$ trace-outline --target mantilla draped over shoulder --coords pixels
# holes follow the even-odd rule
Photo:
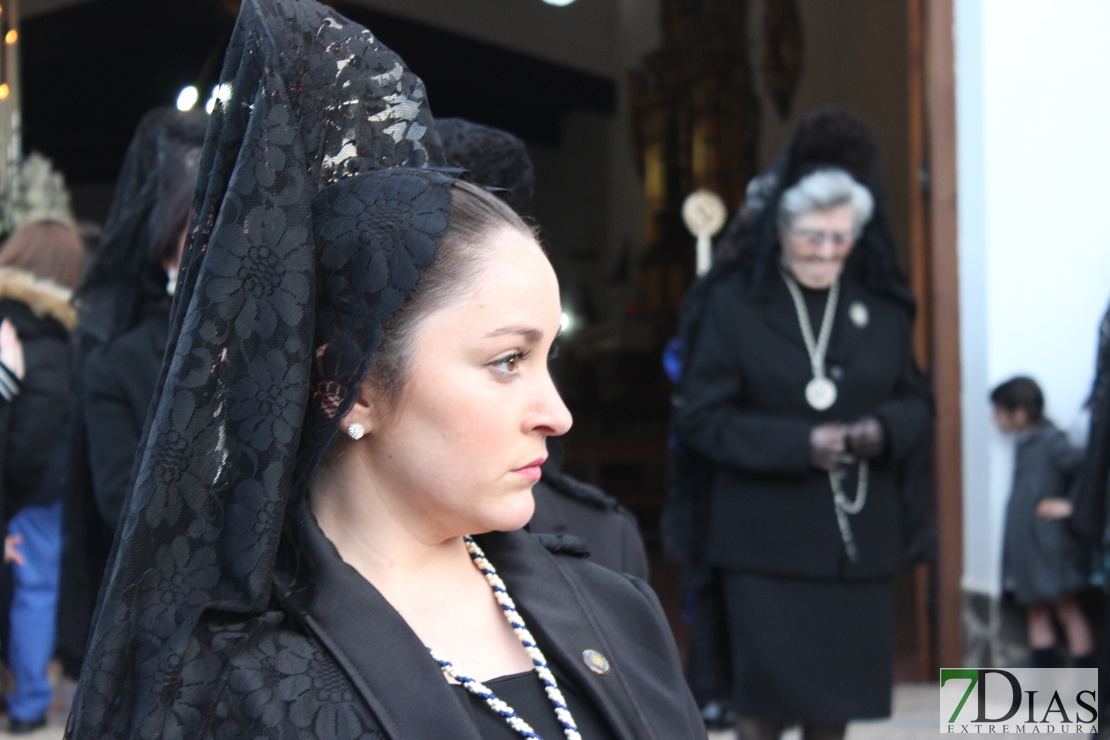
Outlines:
[[[434,255],[452,178],[430,169],[445,164],[422,82],[374,34],[312,0],[244,0],[224,61],[215,111],[208,127],[159,387],[104,587],[68,731],[73,738],[198,736],[205,718],[175,714],[192,637],[205,614],[262,614],[271,601],[274,566],[282,531],[354,395],[383,324]],[[363,237],[388,222],[400,229],[381,244],[368,243]]]

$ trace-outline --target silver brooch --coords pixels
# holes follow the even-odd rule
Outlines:
[[[865,328],[869,323],[869,311],[866,305],[860,301],[855,301],[849,306],[848,313],[849,317],[853,324],[859,328]]]

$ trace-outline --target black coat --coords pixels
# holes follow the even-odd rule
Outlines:
[[[757,296],[747,299],[740,271],[725,276],[710,287],[696,337],[691,338],[680,389],[675,399],[675,426],[684,443],[716,463],[711,482],[711,510],[706,557],[708,564],[737,571],[818,579],[883,577],[895,574],[899,565],[899,465],[927,443],[931,430],[931,397],[912,356],[910,313],[906,307],[868,290],[846,270],[826,362],[827,371],[840,391],[833,407],[819,412],[806,403],[804,389],[812,375],[794,306],[784,282],[776,275]],[[849,422],[868,414],[878,417],[887,435],[887,452],[871,463],[867,507],[849,519],[859,551],[859,562],[848,561],[836,519],[828,474],[810,465],[809,437],[814,426],[826,422]],[[856,490],[854,474],[844,484],[850,499]],[[866,320],[860,320],[860,304],[866,309]]]
[[[129,486],[136,451],[140,441],[148,408],[155,390],[168,335],[168,315],[162,310],[147,315],[137,326],[92,353],[86,361],[83,394],[83,410],[89,457],[89,468],[94,495],[101,517],[110,530],[115,531]]]
[[[582,540],[591,560],[618,573],[623,573],[647,580],[649,574],[646,550],[634,515],[614,499],[595,487],[576,479],[551,467],[544,467],[542,480],[533,487],[535,511],[526,528],[531,532],[573,536]]]
[[[1068,528],[1066,519],[1044,520],[1035,514],[1038,503],[1045,498],[1075,498],[1074,486],[1084,460],[1084,450],[1072,445],[1063,432],[1047,421],[1043,421],[1016,442],[1013,480],[1007,508],[1003,552],[1003,587],[1014,594],[1020,604],[1032,604],[1050,602],[1082,590],[1088,585],[1088,552]]]
[[[65,439],[65,426],[71,378],[68,333],[75,323],[75,313],[69,302],[69,291],[51,282],[36,279],[31,274],[10,268],[0,268],[0,315],[14,325],[23,347],[25,373],[20,392],[10,403],[0,401],[0,431],[3,454],[0,463],[2,467],[2,523],[5,531],[8,520],[24,505],[50,503],[59,494],[57,485],[43,485],[51,458],[58,444]]]
[[[275,573],[275,598],[263,613],[246,615],[209,611],[198,625],[172,639],[188,641],[187,660],[153,683],[132,687],[145,707],[157,706],[132,737],[293,738],[443,738],[479,740],[463,708],[425,648],[403,619],[365,579],[343,561],[304,507],[296,516],[299,545],[285,545]],[[616,574],[571,555],[549,553],[535,536],[520,531],[476,537],[495,566],[549,661],[557,665],[596,706],[621,739],[633,740],[705,738],[705,730],[682,676],[677,651],[656,596],[641,580]],[[581,655],[587,648],[601,652],[611,665],[604,676],[590,671]],[[87,696],[96,696],[96,683],[84,687]]]
[[[1088,544],[1095,544],[1101,539],[1106,540],[1106,504],[1108,484],[1110,480],[1110,308],[1108,306],[1100,322],[1095,376],[1089,400],[1090,419],[1086,458],[1079,486],[1075,496],[1073,513],[1068,522],[1072,530]]]
[[[158,379],[168,331],[168,315],[164,308],[149,311],[136,327],[90,352],[75,391],[77,398],[72,411],[74,427],[64,517],[65,546],[63,552],[56,652],[68,676],[77,677],[84,654],[95,605],[122,508],[130,486],[130,477],[147,411]]]

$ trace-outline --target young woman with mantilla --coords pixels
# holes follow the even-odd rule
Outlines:
[[[544,441],[572,424],[545,366],[560,321],[559,289],[553,270],[531,232],[501,201],[445,170],[423,84],[365,29],[309,0],[245,0],[220,79],[232,93],[217,105],[202,155],[201,184],[175,301],[160,394],[152,411],[71,718],[72,737],[686,738],[704,736],[659,604],[644,582],[613,573],[518,529],[532,516],[531,489],[546,454]]]

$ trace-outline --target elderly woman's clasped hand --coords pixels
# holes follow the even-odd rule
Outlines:
[[[815,426],[810,434],[810,461],[813,466],[830,472],[843,465],[856,463],[859,459],[872,459],[882,454],[885,449],[886,436],[881,423],[875,416],[867,416],[849,424],[837,423],[828,423]]]

